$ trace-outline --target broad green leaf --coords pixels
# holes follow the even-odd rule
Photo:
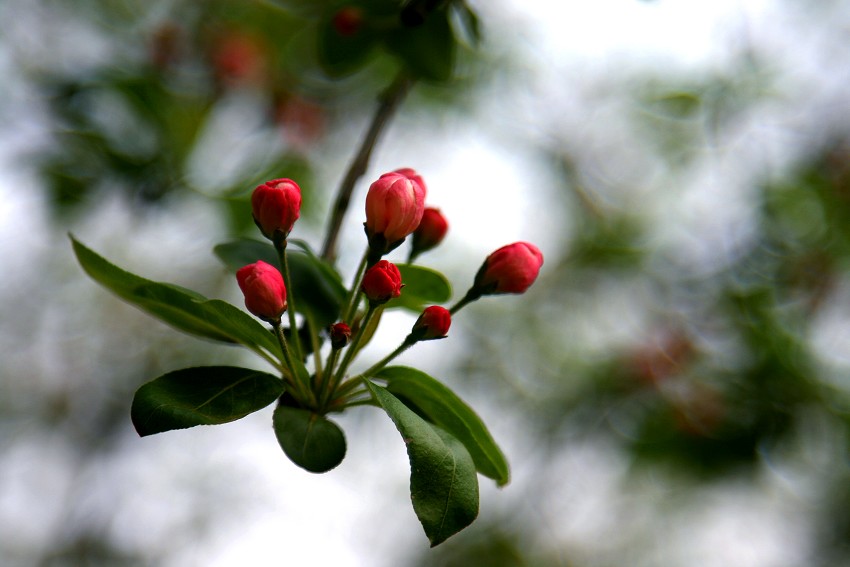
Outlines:
[[[187,368],[171,372],[141,386],[135,394],[131,409],[131,419],[138,433],[142,436],[200,425],[220,424],[234,421],[263,408],[275,401],[284,392],[283,382],[273,375],[245,368],[221,366]]]
[[[396,426],[405,442],[411,466],[411,498],[414,509],[433,547],[441,543],[470,524],[477,517],[479,498],[477,477],[473,461],[464,445],[447,432],[425,421],[384,388],[367,381],[367,385]]]
[[[449,282],[441,273],[431,269],[416,265],[406,264],[397,264],[404,285],[400,296],[387,303],[387,308],[394,308],[403,307],[418,313],[426,306],[446,303],[451,297],[452,291]]]
[[[246,346],[271,362],[270,356],[277,360],[281,359],[280,347],[271,333],[261,324],[245,312],[221,300],[210,300],[195,292],[170,284],[155,282],[125,271],[112,264],[76,240],[72,237],[73,248],[80,264],[90,277],[126,301],[181,331],[204,338]]]
[[[401,27],[392,31],[386,36],[385,43],[389,50],[402,59],[408,71],[422,79],[443,82],[451,78],[455,60],[456,42],[446,10],[438,10],[429,14],[423,25],[414,27]]]
[[[427,420],[446,430],[464,444],[475,462],[476,469],[483,475],[495,480],[499,486],[507,485],[510,475],[509,466],[501,450],[478,415],[450,389],[432,377],[414,368],[397,366],[384,368],[374,377],[387,381],[386,389],[403,401]]]
[[[274,411],[273,422],[276,437],[284,452],[292,462],[310,472],[319,473],[327,472],[341,463],[346,453],[346,443],[342,430],[332,421],[323,416],[304,409],[280,405]]]
[[[320,326],[324,327],[337,321],[342,304],[345,300],[346,292],[339,275],[331,266],[313,254],[306,245],[292,239],[286,253],[289,266],[293,289],[288,291],[298,312],[310,314],[312,320]],[[243,266],[262,260],[281,269],[280,264],[275,247],[269,243],[248,239],[240,239],[215,246],[214,252],[224,264],[234,272]],[[292,251],[293,245],[301,248],[304,252]]]

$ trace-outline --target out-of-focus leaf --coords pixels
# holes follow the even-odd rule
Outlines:
[[[395,308],[402,307],[420,313],[425,306],[445,303],[451,298],[452,290],[450,284],[443,274],[434,270],[416,265],[406,264],[397,264],[404,286],[400,296],[387,303],[387,308]]]
[[[401,59],[407,70],[419,78],[439,82],[448,81],[452,76],[457,45],[446,10],[438,10],[429,14],[423,25],[414,27],[401,27],[388,33],[385,40],[387,48]]]
[[[350,35],[343,35],[336,30],[333,21],[334,13],[320,24],[318,35],[319,49],[319,61],[324,71],[331,77],[341,77],[355,72],[367,62],[377,43],[375,34],[369,25],[369,19],[364,17],[359,29]]]
[[[222,366],[188,368],[171,372],[143,385],[135,394],[131,410],[131,419],[140,437],[166,431],[202,425],[222,424],[240,419],[269,405],[283,393],[283,382],[273,375],[245,368]]]

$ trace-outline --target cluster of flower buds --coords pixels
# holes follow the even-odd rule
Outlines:
[[[412,235],[409,262],[440,244],[448,232],[448,221],[438,209],[425,206],[426,184],[413,169],[405,168],[386,173],[370,185],[365,201],[367,248],[363,264],[350,293],[350,303],[340,316],[342,320],[326,329],[331,349],[327,365],[322,369],[327,375],[314,381],[331,392],[315,392],[315,400],[334,400],[334,391],[343,379],[348,365],[359,347],[359,342],[369,321],[388,302],[402,295],[402,274],[397,266],[382,257],[394,250]],[[287,238],[300,215],[301,191],[297,183],[289,179],[274,179],[256,187],[251,198],[253,218],[263,235],[273,242],[280,256],[283,273],[270,264],[260,261],[241,268],[237,273],[237,281],[244,295],[246,307],[251,313],[275,326],[284,354],[288,353],[287,340],[280,328],[281,316],[287,309],[288,274],[285,252]],[[425,308],[398,349],[385,359],[384,363],[416,342],[446,338],[453,315],[465,305],[486,295],[524,293],[536,279],[543,263],[543,255],[537,247],[527,242],[517,242],[499,248],[487,257],[475,276],[472,286],[464,297],[450,309],[436,305]],[[291,296],[289,300],[290,338],[297,338]],[[367,300],[367,310],[358,316],[356,310],[362,296]],[[337,353],[347,347],[347,351],[337,367]],[[341,386],[346,392],[350,382]],[[314,409],[325,410],[321,403]]]

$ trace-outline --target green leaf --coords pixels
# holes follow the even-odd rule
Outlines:
[[[422,79],[443,82],[451,78],[454,65],[456,49],[456,40],[452,31],[447,10],[438,10],[429,14],[423,25],[415,27],[400,27],[387,34],[385,43],[389,51],[400,57],[409,71]]]
[[[140,387],[135,394],[131,409],[131,419],[140,437],[166,431],[202,425],[222,424],[240,419],[269,405],[283,393],[283,382],[273,375],[245,368],[222,366],[212,366],[181,369],[164,375]]]
[[[469,39],[472,46],[476,47],[480,45],[482,37],[481,30],[480,21],[476,13],[470,8],[466,2],[461,1],[453,4],[460,23],[466,35]]]
[[[417,369],[399,366],[383,368],[375,377],[387,381],[386,389],[414,409],[420,416],[446,430],[464,444],[475,462],[476,469],[483,475],[495,480],[500,487],[507,484],[510,478],[509,465],[503,453],[478,415],[450,389],[432,377]]]
[[[273,422],[276,437],[284,452],[294,463],[310,472],[319,473],[327,472],[341,463],[346,453],[346,442],[342,431],[335,423],[324,416],[304,409],[280,405],[274,411]]]
[[[261,260],[276,267],[280,270],[281,268],[277,253],[274,247],[271,243],[244,238],[216,245],[213,249],[213,253],[223,262],[228,269],[235,273],[238,269]]]
[[[71,237],[74,250],[80,264],[89,276],[124,300],[179,330],[200,337],[223,342],[241,344],[256,352],[272,363],[271,356],[280,362],[282,354],[275,338],[264,326],[242,310],[221,300],[210,300],[199,294],[175,285],[151,281],[121,269],[112,264]]]
[[[354,35],[346,36],[339,34],[333,26],[332,17],[328,17],[321,23],[318,32],[318,47],[319,63],[328,76],[336,78],[351,74],[367,63],[376,45],[376,38],[373,31],[368,26],[368,18],[364,18],[363,26]]]
[[[404,286],[400,296],[387,303],[387,308],[405,308],[418,313],[422,311],[425,306],[445,303],[451,298],[452,290],[450,284],[443,274],[434,270],[417,265],[405,264],[397,264]]]
[[[346,291],[339,275],[333,267],[318,257],[302,241],[290,240],[287,255],[293,289],[289,291],[297,312],[309,315],[312,321],[322,327],[330,325],[338,320],[340,310],[346,296]],[[214,247],[214,253],[233,272],[244,266],[262,260],[281,269],[277,253],[272,244],[250,239],[240,239],[220,244]],[[292,245],[302,248],[303,252],[293,251]]]
[[[414,509],[433,548],[472,523],[477,516],[479,499],[477,478],[473,461],[463,444],[441,429],[425,421],[384,388],[366,380],[366,384],[396,426],[405,442],[411,466],[410,490]]]

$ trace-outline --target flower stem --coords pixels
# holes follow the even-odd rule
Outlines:
[[[277,338],[282,350],[286,365],[289,371],[291,378],[291,385],[294,391],[293,393],[301,405],[306,405],[305,402],[312,396],[308,389],[305,392],[305,385],[301,383],[297,372],[292,360],[283,329],[279,321],[272,323]]]
[[[282,269],[282,273],[285,287],[287,291],[287,312],[290,329],[290,336],[293,343],[293,348],[294,354],[299,360],[303,359],[299,333],[296,321],[294,296],[288,264],[286,251],[287,243],[286,238],[282,239],[275,239],[274,244],[279,256]]]
[[[333,375],[326,391],[327,399],[331,398],[334,392],[344,376],[348,366],[356,353],[360,342],[371,320],[378,311],[379,306],[374,305],[370,305],[358,331],[349,345],[339,367]]]
[[[370,250],[369,252],[368,246],[359,265],[353,281],[351,290],[345,310],[342,315],[342,321],[349,325],[353,322],[361,292],[360,288],[363,277],[365,273]]]
[[[468,291],[466,295],[453,306],[449,310],[450,314],[453,315],[459,311],[462,308],[468,304],[475,301],[481,297],[481,294],[476,292],[473,288]]]
[[[353,159],[339,187],[329,222],[322,253],[322,258],[333,263],[336,255],[336,245],[339,232],[350,202],[354,187],[357,181],[365,172],[368,167],[372,152],[380,135],[387,125],[413,84],[413,80],[409,78],[403,73],[399,74],[387,90],[382,93],[377,110],[356,154]]]
[[[391,361],[419,341],[417,341],[412,334],[407,336],[403,342],[391,353],[364,372],[343,382],[336,390],[332,399],[332,404],[344,397],[369,377],[373,375],[382,369]]]

